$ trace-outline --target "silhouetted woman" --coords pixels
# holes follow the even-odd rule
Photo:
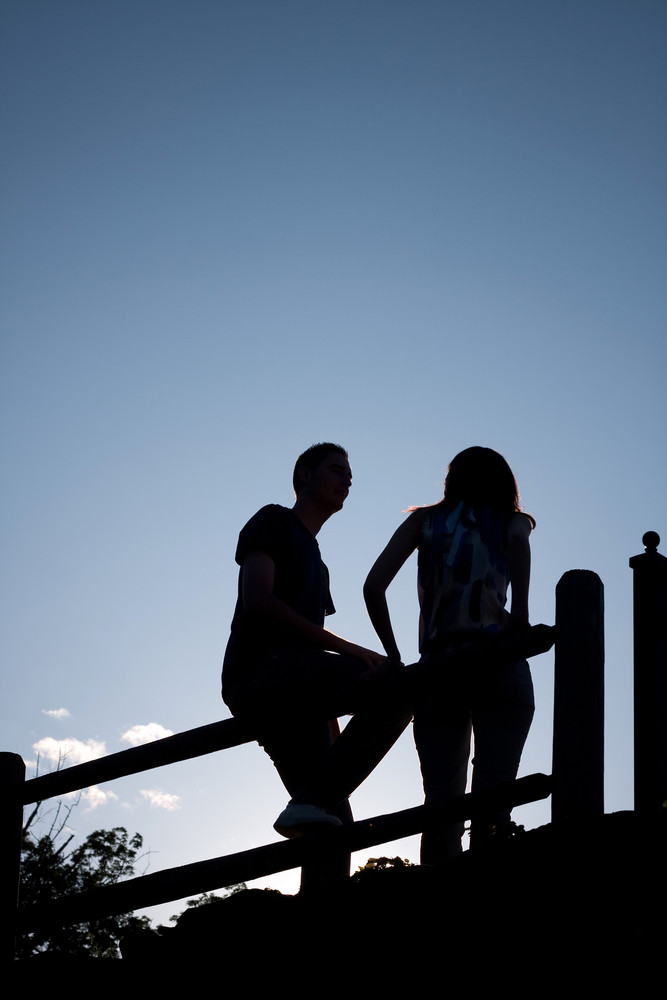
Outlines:
[[[455,456],[448,469],[443,500],[432,506],[410,509],[410,517],[399,527],[369,573],[363,590],[369,615],[390,660],[400,660],[385,596],[388,586],[413,551],[418,549],[418,593],[420,605],[420,663],[430,666],[434,682],[415,704],[414,733],[421,766],[426,804],[439,804],[465,792],[471,737],[474,733],[473,792],[478,792],[515,779],[534,712],[533,686],[527,660],[495,655],[497,637],[510,638],[512,630],[519,636],[529,623],[530,531],[536,526],[533,517],[521,511],[516,479],[504,458],[490,448],[472,447]],[[462,823],[423,834],[421,852],[422,863],[435,864],[461,852]],[[485,837],[511,832],[509,808],[490,815],[486,822],[473,824],[471,846],[477,846]],[[504,605],[511,582],[511,611]]]

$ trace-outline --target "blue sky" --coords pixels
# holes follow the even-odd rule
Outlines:
[[[296,455],[314,441],[332,439],[348,447],[355,482],[345,510],[326,525],[319,538],[338,611],[330,627],[356,642],[375,643],[360,594],[364,576],[408,505],[437,500],[449,459],[473,443],[505,453],[517,476],[525,505],[535,516],[531,620],[553,623],[555,583],[568,568],[591,568],[604,579],[607,614],[606,809],[632,808],[631,574],[627,564],[648,528],[665,534],[665,219],[667,9],[647,0],[473,1],[175,0],[7,0],[0,11],[2,168],[2,568],[3,747],[47,767],[61,740],[70,739],[69,756],[123,749],[148,723],[176,733],[227,716],[219,697],[219,672],[235,598],[234,550],[239,527],[265,502],[291,503],[291,469]],[[102,787],[71,814],[77,834],[120,823],[145,835],[151,871],[269,842],[286,795],[261,750],[252,746]],[[420,803],[422,786],[408,733],[352,801],[359,818]],[[550,771],[553,657],[533,660],[538,707],[521,772]],[[389,592],[404,659],[416,657],[416,566],[409,564]],[[532,827],[549,819],[545,804],[517,811],[516,819]],[[390,848],[417,860],[415,839]],[[265,882],[294,892],[294,875]]]

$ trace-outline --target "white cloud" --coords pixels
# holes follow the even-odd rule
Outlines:
[[[140,794],[150,802],[151,806],[164,809],[168,811],[173,811],[180,808],[180,796],[163,792],[160,790],[148,790],[142,789]]]
[[[68,738],[57,740],[51,737],[46,737],[32,745],[41,758],[45,758],[59,766],[71,766],[98,759],[106,754],[106,747],[104,742],[91,739],[84,742],[75,738]],[[86,812],[118,800],[118,796],[113,791],[104,791],[94,785],[77,792],[67,793],[64,797],[68,799],[80,798],[85,807]]]
[[[75,738],[55,739],[51,737],[46,737],[33,744],[33,749],[42,757],[59,765],[69,766],[97,759],[107,754],[105,742],[92,739],[82,741]]]
[[[113,791],[103,791],[97,786],[92,786],[82,791],[81,796],[81,800],[85,803],[87,812],[99,807],[118,800],[118,796]]]
[[[42,714],[44,714],[52,718],[57,719],[62,719],[70,717],[70,712],[65,708],[58,708],[60,709],[45,710],[47,709],[42,710]]]
[[[138,746],[173,735],[172,731],[157,723],[152,722],[144,725],[135,725],[121,735],[121,739],[129,743],[134,746]]]

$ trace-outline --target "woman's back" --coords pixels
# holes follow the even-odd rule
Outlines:
[[[422,619],[421,652],[443,638],[444,634],[479,632],[493,633],[506,628],[509,623],[509,615],[505,608],[509,579],[507,565],[507,516],[486,506],[474,508],[461,502],[454,507],[442,503],[415,513],[422,518],[419,533],[418,580]]]

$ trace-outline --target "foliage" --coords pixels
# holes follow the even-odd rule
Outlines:
[[[60,805],[49,831],[40,837],[33,836],[29,829],[38,812],[36,808],[23,830],[20,903],[23,910],[59,898],[116,882],[132,876],[143,845],[142,836],[136,832],[131,838],[124,827],[94,831],[77,847],[67,850],[73,838],[73,833],[63,839],[66,821],[72,806],[67,811],[64,819],[60,818]],[[77,924],[34,931],[24,935],[17,941],[17,957],[24,958],[46,953],[119,958],[118,941],[129,930],[137,930],[149,927],[149,918],[124,914],[119,916],[103,917]]]
[[[373,873],[384,870],[409,867],[415,866],[407,859],[402,859],[398,857],[391,858],[384,856],[379,858],[369,858],[365,865],[359,867],[356,873],[351,876],[351,880],[358,881],[362,880],[366,881],[367,877]]]
[[[136,863],[142,858],[143,838],[136,832],[131,838],[124,827],[94,831],[80,845],[68,850],[75,835],[68,826],[69,815],[78,803],[77,798],[66,807],[61,800],[51,812],[43,811],[42,804],[38,803],[24,825],[22,843],[20,904],[23,911],[57,899],[121,881],[134,876]],[[21,959],[47,954],[74,955],[101,958],[120,958],[119,941],[131,932],[151,930],[150,919],[129,914],[97,918],[77,924],[34,931],[22,935],[17,942],[16,955]],[[228,886],[222,895],[207,892],[187,902],[185,911],[215,903],[247,888],[245,882]],[[46,831],[40,837],[33,834],[33,826],[43,826]],[[165,932],[167,928],[157,927],[157,933]],[[180,918],[180,914],[169,918],[174,922]]]
[[[186,902],[186,911],[190,908],[197,908],[216,903],[247,888],[246,883],[239,883],[227,886],[223,896],[212,893],[203,893],[198,897],[191,899]],[[176,914],[169,918],[170,922],[177,922],[183,914]]]

